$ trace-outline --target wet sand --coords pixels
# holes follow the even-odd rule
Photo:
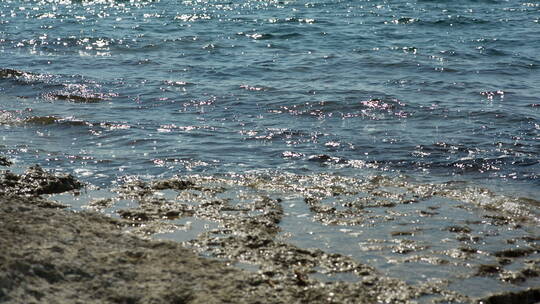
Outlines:
[[[282,214],[279,200],[269,198],[255,202],[252,217],[239,217],[219,215],[242,207],[236,206],[222,206],[222,202],[203,202],[198,211],[181,204],[163,207],[163,202],[147,199],[138,210],[119,212],[121,218],[115,219],[93,211],[75,212],[67,209],[62,204],[42,198],[44,194],[77,191],[84,186],[71,175],[55,175],[33,166],[21,176],[4,171],[0,178],[0,247],[0,302],[11,303],[283,303],[415,303],[420,299],[445,303],[535,303],[540,301],[540,287],[513,293],[494,295],[481,299],[471,299],[448,290],[439,281],[413,286],[398,279],[385,277],[375,269],[346,256],[315,249],[299,248],[275,237]],[[190,215],[194,212],[205,212],[208,217],[219,217],[230,232],[229,237],[202,236],[193,247],[203,247],[222,259],[205,258],[178,243],[145,239],[140,220],[150,221],[153,217]],[[172,179],[145,184],[129,184],[124,188],[127,195],[143,196],[153,189],[193,189],[199,186],[190,182]],[[314,268],[332,272],[353,272],[359,279],[355,281],[323,281],[311,275]],[[251,272],[234,266],[234,257],[259,265],[259,269]]]

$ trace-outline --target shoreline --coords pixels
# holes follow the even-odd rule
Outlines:
[[[39,194],[75,191],[82,186],[70,175],[53,175],[37,167],[31,167],[24,176],[2,173],[2,183],[10,182],[11,187],[0,194],[0,238],[3,251],[0,257],[0,302],[13,303],[69,302],[78,303],[305,303],[413,303],[423,296],[434,297],[443,302],[464,303],[537,303],[540,299],[540,288],[531,288],[515,293],[509,292],[480,299],[472,299],[447,290],[443,284],[435,283],[419,285],[410,285],[401,280],[385,277],[374,268],[338,254],[328,254],[320,250],[302,249],[274,238],[281,217],[279,201],[269,199],[261,203],[258,216],[242,219],[222,219],[230,230],[236,232],[226,242],[219,244],[210,235],[200,241],[208,246],[218,246],[225,260],[219,260],[198,256],[195,251],[174,242],[143,239],[125,231],[135,223],[131,217],[114,219],[93,211],[76,212],[67,210],[61,204],[41,198]],[[310,268],[323,267],[337,271],[353,271],[360,279],[356,282],[333,281],[325,282],[310,276]],[[232,266],[235,260],[228,258],[241,255],[261,266],[259,271],[249,271]],[[152,189],[185,189],[196,185],[170,180],[152,183]],[[139,211],[160,217],[154,202],[141,207]],[[206,210],[216,216],[226,208],[209,205]],[[175,206],[175,215],[192,211]],[[138,192],[150,190],[141,184],[136,188]]]

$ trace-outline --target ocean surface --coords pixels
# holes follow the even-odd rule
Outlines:
[[[70,173],[96,189],[108,189],[133,178],[150,179],[192,175],[213,176],[303,176],[314,186],[322,175],[356,179],[378,176],[413,181],[418,185],[463,184],[472,196],[488,190],[498,199],[491,201],[515,213],[522,207],[533,221],[540,221],[540,2],[521,0],[444,1],[440,0],[385,1],[379,0],[216,1],[212,0],[174,1],[83,1],[55,0],[29,1],[1,0],[0,5],[0,153],[14,161],[13,172],[37,163],[51,171]],[[355,255],[338,226],[290,221],[283,226],[291,234],[314,228],[297,239],[298,244],[312,247],[321,242],[305,239],[316,230],[325,235],[325,250]],[[387,260],[378,262],[360,254],[356,257],[398,276],[411,272],[404,267],[393,271]],[[520,201],[507,208],[500,197]],[[288,213],[302,215],[304,211],[290,207]],[[467,294],[477,295],[463,286],[455,288]],[[538,236],[538,228],[533,225],[527,233]]]

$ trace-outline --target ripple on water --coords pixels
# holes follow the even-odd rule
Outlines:
[[[151,211],[146,217],[157,224],[145,230],[139,222],[133,232],[151,234],[157,230],[172,238],[181,236],[188,216],[194,225],[184,232],[196,237],[204,230],[206,235],[197,241],[206,254],[223,254],[223,239],[231,238],[234,244],[275,245],[288,237],[287,251],[295,244],[350,256],[418,285],[430,278],[451,278],[450,288],[471,296],[482,296],[483,290],[519,289],[536,284],[537,252],[516,257],[516,247],[537,250],[536,228],[532,223],[538,220],[540,118],[538,114],[538,7],[530,3],[491,1],[393,1],[238,1],[155,1],[62,1],[0,2],[0,153],[14,163],[9,169],[20,173],[35,162],[49,169],[77,173],[85,182],[99,186],[109,194],[92,191],[72,199],[74,207],[102,197],[92,207],[118,217],[122,208],[127,219]],[[121,198],[109,189],[136,177],[146,180],[176,176],[192,180],[203,187],[158,195],[147,185],[155,199],[140,205],[139,198]],[[316,258],[326,262],[311,273],[290,273],[297,284],[304,284],[317,277],[324,281],[354,281],[357,264],[343,258],[308,250],[298,253],[312,264]],[[273,221],[264,222],[273,230],[254,236],[249,222],[269,215]],[[157,205],[179,217],[160,225]],[[206,230],[195,224],[195,219],[215,225]],[[245,234],[233,234],[224,223]],[[257,255],[233,258],[257,260]],[[349,266],[340,268],[331,263],[341,262]]]

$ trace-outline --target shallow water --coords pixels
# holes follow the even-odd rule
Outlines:
[[[101,192],[93,190],[71,202],[76,210],[96,197],[107,197],[106,190],[136,177],[146,179],[191,175],[214,176],[249,173],[279,177],[290,173],[308,177],[308,187],[324,187],[324,174],[361,180],[370,176],[404,176],[423,186],[439,185],[445,191],[459,192],[451,198],[480,209],[471,213],[477,218],[491,209],[519,216],[521,209],[533,222],[539,220],[540,172],[540,61],[538,57],[539,3],[520,1],[214,1],[57,1],[0,1],[0,152],[16,162],[12,170],[19,171],[36,162],[48,169],[72,173],[85,182],[106,189]],[[388,238],[395,224],[377,223],[375,231],[354,226],[352,232],[339,231],[344,227],[320,224],[303,201],[304,193],[283,204],[292,206],[281,227],[301,246],[320,246],[329,251],[341,250],[400,277],[404,272],[417,282],[406,263],[392,264],[392,259],[377,252],[358,253],[358,244],[343,235],[365,233],[368,239]],[[451,213],[463,209],[447,207],[431,225],[428,220],[416,236],[432,243],[453,218],[466,218],[469,213]],[[497,241],[513,237],[507,234],[485,244],[497,252]],[[425,217],[415,216],[410,221],[425,221]],[[313,231],[325,241],[309,237]],[[437,205],[455,204],[438,201]]]

